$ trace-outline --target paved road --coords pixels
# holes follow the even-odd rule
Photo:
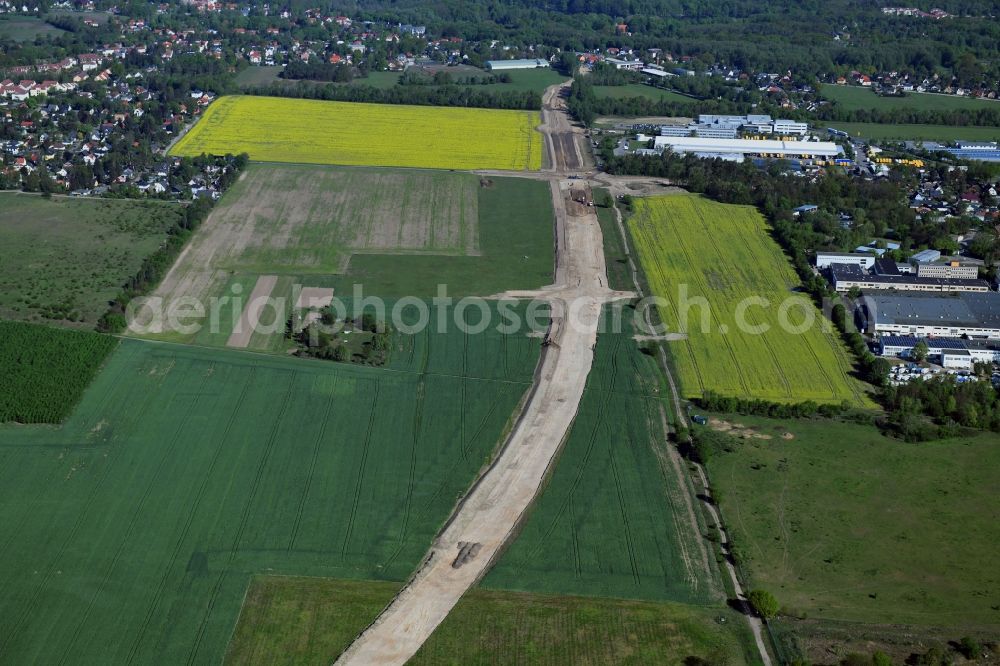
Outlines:
[[[535,292],[509,292],[510,296],[545,299],[552,305],[552,324],[525,406],[496,460],[471,489],[429,551],[420,569],[392,602],[338,659],[337,664],[370,665],[403,664],[416,652],[469,588],[481,579],[510,539],[539,491],[566,438],[576,414],[592,364],[601,308],[610,301],[633,296],[630,292],[614,292],[608,289],[601,231],[593,209],[567,201],[570,182],[560,177],[560,170],[585,164],[579,150],[579,129],[571,126],[564,112],[552,105],[562,85],[547,91],[544,131],[552,173],[548,173],[556,218],[557,264],[555,283]],[[479,544],[477,554],[457,569],[453,565],[464,543]]]

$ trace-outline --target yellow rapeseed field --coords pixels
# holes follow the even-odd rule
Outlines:
[[[542,136],[534,128],[541,123],[539,112],[484,109],[354,103],[252,96],[224,96],[209,106],[203,117],[170,151],[171,155],[189,156],[248,152],[252,160],[297,163],[415,167],[450,169],[499,169],[520,170],[541,168]]]
[[[670,330],[687,333],[687,339],[671,343],[685,397],[697,397],[707,390],[731,396],[789,402],[812,400],[822,403],[850,402],[856,405],[871,406],[859,382],[850,376],[851,366],[847,351],[836,333],[808,298],[797,291],[800,283],[782,250],[768,234],[766,221],[754,207],[727,205],[690,195],[636,199],[636,213],[629,219],[629,227],[652,292],[667,301],[657,308]]]

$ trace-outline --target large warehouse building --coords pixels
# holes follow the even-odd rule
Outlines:
[[[737,139],[663,136],[656,136],[654,140],[654,147],[658,150],[669,149],[678,154],[694,153],[703,156],[728,156],[739,155],[743,157],[810,158],[831,159],[841,154],[841,147],[831,142]]]
[[[550,67],[548,61],[541,59],[514,59],[510,60],[492,60],[486,62],[485,68],[490,71],[496,71],[520,69],[524,69],[545,68]]]
[[[859,299],[858,314],[863,329],[870,334],[924,337],[932,336],[956,338],[966,336],[976,339],[1000,339],[1000,292],[970,292],[943,294],[905,293],[880,293],[868,294]]]

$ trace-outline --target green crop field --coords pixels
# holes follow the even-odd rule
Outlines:
[[[848,354],[836,333],[804,294],[796,293],[800,283],[779,246],[769,236],[765,219],[752,207],[719,204],[695,195],[679,195],[636,200],[636,212],[629,220],[630,233],[653,293],[668,302],[657,307],[669,330],[687,335],[687,339],[670,342],[685,397],[697,397],[709,389],[726,395],[790,402],[809,400],[828,403],[848,401],[857,405],[870,405],[858,382],[849,377],[850,365]]]
[[[993,141],[1000,140],[1000,127],[987,127],[935,125],[828,122],[823,125],[844,131],[852,136],[878,140],[918,140],[944,142],[963,140],[970,141]]]
[[[869,88],[857,86],[845,86],[826,84],[819,87],[822,96],[837,103],[839,107],[849,110],[867,109],[876,110],[888,110],[903,109],[923,111],[977,110],[982,109],[1000,109],[1000,101],[952,95],[910,92],[903,97],[890,97],[877,95]]]
[[[594,364],[580,409],[556,469],[517,538],[484,580],[485,587],[535,592],[705,603],[722,602],[714,558],[708,551],[680,462],[670,452],[665,429],[668,417],[667,390],[653,357],[641,353],[628,325],[619,333],[607,333],[599,337]]]
[[[183,212],[181,206],[159,202],[57,198],[47,199],[36,195],[0,193],[0,246],[5,250],[0,266],[0,318],[25,320],[51,320],[91,328],[107,308],[107,302],[117,295],[125,281],[138,271],[144,258],[160,247],[166,234]]]
[[[597,86],[593,88],[596,98],[619,98],[642,97],[654,100],[664,100],[683,103],[693,103],[698,100],[673,91],[642,84],[630,84],[622,86]]]
[[[449,333],[414,337],[394,356],[392,371],[126,339],[108,361],[62,429],[37,426],[0,427],[0,586],[0,653],[9,663],[218,663],[223,659],[251,574],[263,573],[402,581],[411,573],[456,501],[492,452],[530,380],[538,355],[538,340],[519,335]]]
[[[59,329],[21,322],[0,321],[0,422],[35,423],[58,423],[66,418],[107,356],[118,343],[115,338],[93,332]]]
[[[210,313],[210,298],[231,295],[237,284],[245,297],[251,293],[259,275],[279,275],[279,287],[272,296],[291,296],[293,283],[334,289],[338,297],[351,296],[355,283],[362,286],[366,295],[433,297],[443,283],[451,296],[490,295],[510,289],[532,289],[551,283],[553,271],[553,219],[550,190],[544,182],[512,178],[481,179],[475,175],[432,171],[322,167],[291,165],[251,165],[193,236],[188,248],[155,293],[169,303],[184,297],[197,298]],[[231,308],[222,307],[221,329],[184,334],[174,332],[152,333],[153,337],[175,341],[225,345],[232,328]],[[274,349],[274,338],[251,344],[252,348]]]
[[[712,610],[676,604],[516,593],[475,589],[465,596],[409,664],[421,665],[521,663],[561,665],[638,664],[681,665],[696,656],[716,666],[744,664],[737,629],[743,622],[729,610]],[[265,576],[254,578],[227,656],[227,664],[327,664],[349,644],[356,634],[385,606],[399,586],[389,583],[370,581],[322,580]]]
[[[827,421],[777,421],[740,416],[727,418],[771,439],[741,439],[730,452],[715,453],[708,464],[713,487],[719,489],[722,512],[753,586],[767,588],[792,612],[817,620],[840,620],[879,624],[939,625],[954,628],[953,638],[976,628],[1000,632],[1000,576],[989,558],[1000,538],[1000,501],[997,497],[995,471],[1000,463],[1000,437],[988,434],[916,445],[886,438],[871,427]],[[910,636],[921,636],[919,627]]]

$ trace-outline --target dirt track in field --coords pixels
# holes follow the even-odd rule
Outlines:
[[[482,579],[513,535],[540,489],[569,432],[580,403],[593,360],[600,313],[605,303],[633,295],[629,292],[614,292],[608,288],[601,230],[594,209],[567,202],[572,182],[553,175],[550,179],[556,222],[557,264],[555,284],[534,292],[508,292],[507,296],[548,300],[552,307],[552,320],[547,339],[525,406],[494,464],[475,483],[434,543],[421,568],[371,626],[363,632],[340,658],[338,664],[374,665],[404,664],[420,647],[468,589]],[[563,112],[550,106],[560,87],[553,87],[546,93],[545,129],[550,162],[558,171],[583,164],[574,130]],[[464,544],[480,544],[476,555],[457,568],[453,565]]]
[[[271,275],[266,275],[258,278],[251,294],[247,299],[240,318],[236,326],[227,341],[226,346],[236,348],[246,348],[249,344],[252,336],[258,326],[261,313],[266,302],[277,282],[277,276]]]

